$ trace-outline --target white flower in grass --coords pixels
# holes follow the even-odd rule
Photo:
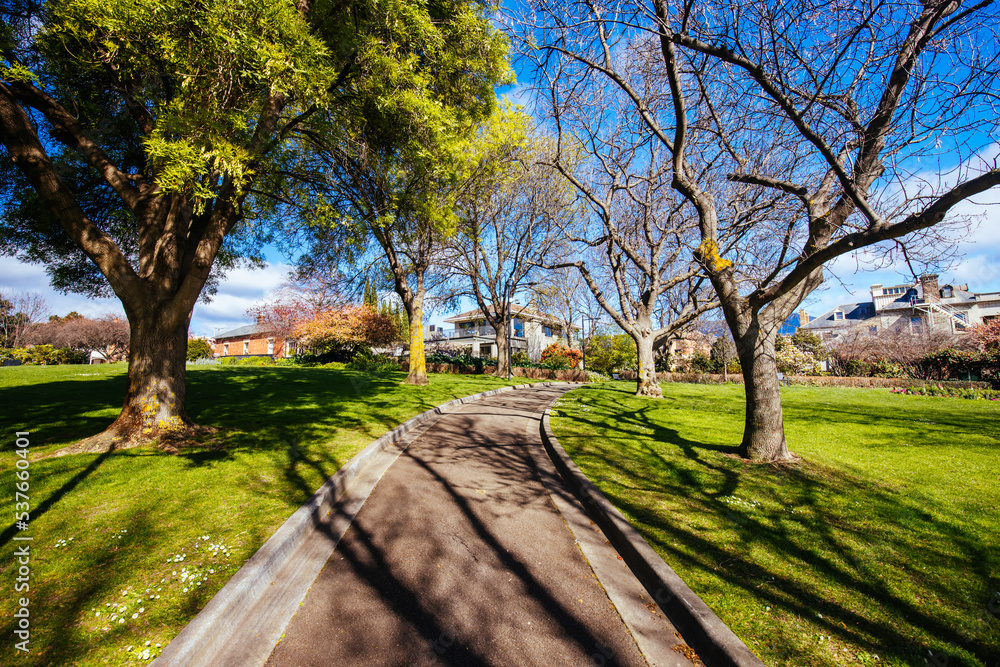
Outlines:
[[[137,619],[137,618],[139,614],[137,613],[133,613],[132,615],[132,619]]]
[[[151,643],[152,642],[148,640],[145,642],[145,646],[149,646]]]
[[[124,617],[117,620],[119,624],[123,624],[125,621]]]
[[[139,613],[144,613],[144,608],[142,607],[139,609]]]

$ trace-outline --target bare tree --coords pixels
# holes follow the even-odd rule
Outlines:
[[[786,444],[773,346],[781,324],[824,279],[823,265],[836,257],[881,243],[890,253],[946,231],[949,213],[957,204],[1000,183],[1000,169],[981,150],[997,140],[993,104],[1000,85],[995,37],[998,18],[990,3],[931,0],[918,4],[895,2],[814,3],[724,2],[674,5],[665,0],[654,0],[649,8],[617,2],[571,6],[568,10],[543,1],[535,3],[531,31],[540,40],[537,59],[553,71],[552,61],[566,62],[622,92],[649,135],[670,154],[671,184],[695,212],[700,240],[695,256],[711,280],[736,343],[746,384],[747,412],[741,454],[755,460],[792,460]],[[645,89],[623,74],[630,65],[648,68]],[[625,59],[629,47],[653,57]]]
[[[27,340],[33,344],[45,344],[60,348],[69,348],[89,353],[95,352],[105,357],[110,361],[121,361],[126,359],[129,351],[130,329],[128,321],[121,315],[109,314],[98,318],[77,317],[53,318],[48,322],[36,325],[27,333]]]
[[[313,312],[318,312],[343,306],[350,302],[350,298],[345,294],[344,287],[346,280],[334,269],[325,271],[294,271],[281,284],[272,296],[277,299],[298,302]]]
[[[493,164],[472,170],[458,207],[460,221],[457,233],[449,245],[447,264],[453,275],[460,276],[468,294],[474,298],[485,319],[496,332],[497,356],[497,376],[507,376],[510,366],[508,351],[509,328],[513,315],[513,301],[516,294],[525,289],[558,241],[560,228],[568,223],[574,213],[572,192],[565,179],[539,159],[546,149],[545,142],[528,134],[506,142],[498,154],[481,153],[482,162]]]
[[[574,336],[574,327],[579,317],[588,315],[588,302],[590,293],[579,271],[572,267],[564,267],[543,272],[535,277],[536,284],[531,287],[531,293],[541,311],[558,317],[562,322],[567,346],[573,348],[577,342]]]
[[[49,310],[44,298],[37,293],[24,291],[16,292],[0,291],[0,335],[3,347],[16,348],[24,347],[27,342],[27,335],[31,328],[42,320]]]
[[[620,90],[604,85],[586,68],[571,59],[550,58],[551,50],[525,49],[525,57],[533,62],[538,73],[539,113],[548,116],[557,134],[558,148],[552,164],[574,185],[589,212],[584,222],[566,230],[569,240],[579,252],[580,259],[550,263],[548,269],[576,267],[598,304],[636,344],[638,363],[637,395],[663,396],[656,377],[654,350],[704,312],[718,305],[706,297],[708,285],[694,259],[689,242],[696,234],[695,221],[682,200],[670,190],[670,164],[663,149],[631,111],[632,101]],[[556,28],[558,44],[581,43],[569,27]],[[638,86],[648,89],[652,81],[641,69],[626,73]],[[622,56],[627,61],[640,54],[630,47]]]

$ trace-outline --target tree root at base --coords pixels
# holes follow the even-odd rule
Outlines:
[[[183,449],[203,445],[202,438],[219,432],[219,428],[197,425],[190,421],[179,428],[165,429],[148,433],[140,431],[129,436],[120,435],[120,429],[113,425],[101,433],[83,439],[56,451],[49,455],[53,457],[85,453],[102,453],[151,446],[168,453],[175,454]]]

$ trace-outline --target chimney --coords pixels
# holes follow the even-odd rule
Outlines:
[[[940,301],[940,295],[938,285],[938,274],[925,274],[920,276],[920,282],[923,294],[923,299],[925,303],[933,303]]]
[[[807,325],[810,321],[808,313],[803,309],[799,311],[799,326],[802,327]]]

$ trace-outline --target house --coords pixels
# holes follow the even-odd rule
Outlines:
[[[711,354],[712,345],[718,337],[698,331],[692,331],[687,333],[682,337],[669,340],[667,344],[667,351],[672,361],[677,362],[681,360],[690,359],[699,353],[703,354],[707,356]]]
[[[558,342],[565,344],[565,322],[559,318],[539,311],[533,298],[526,307],[511,303],[510,344],[512,353],[522,352],[534,361],[539,361],[542,352],[548,345]],[[471,355],[478,357],[498,357],[495,329],[488,324],[482,310],[476,309],[447,318],[443,321],[456,325],[454,330],[443,330],[438,327],[425,327],[425,344],[443,343],[471,349]],[[575,332],[579,327],[572,327]]]
[[[913,283],[889,286],[878,284],[871,286],[872,301],[842,304],[800,327],[818,335],[824,340],[837,339],[855,326],[867,327],[870,335],[877,335],[882,331],[908,331],[912,333],[937,333],[964,334],[974,325],[1000,316],[1000,292],[986,293],[971,293],[966,285],[939,285],[937,274],[925,274]]]
[[[216,358],[229,357],[270,356],[274,358],[289,357],[294,350],[294,346],[266,324],[254,324],[240,327],[217,335],[214,340],[214,354]]]

